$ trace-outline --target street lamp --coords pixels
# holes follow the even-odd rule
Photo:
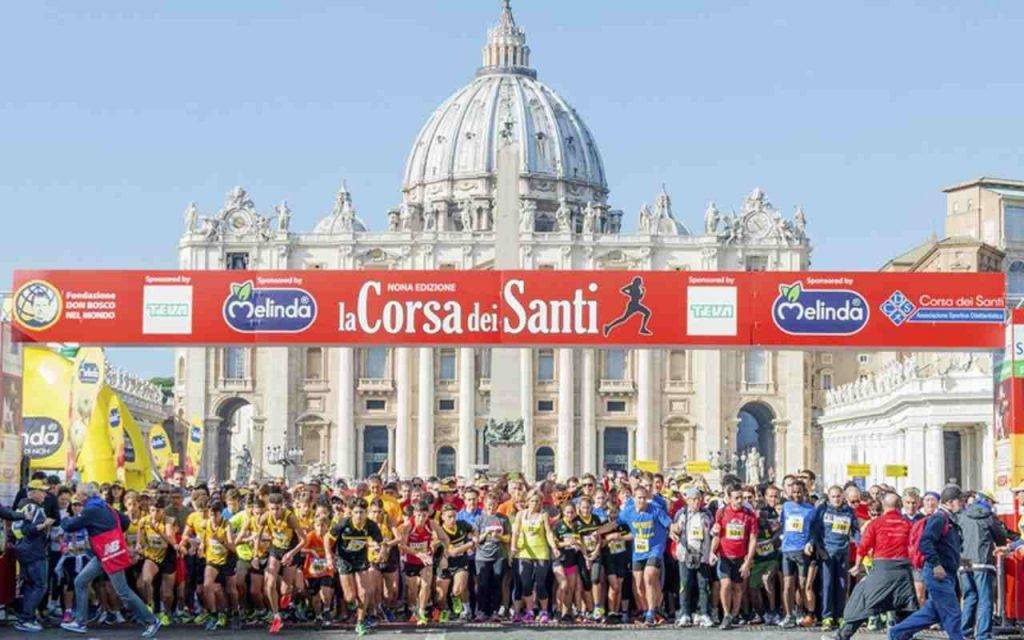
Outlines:
[[[273,465],[280,465],[282,468],[282,476],[287,477],[287,468],[290,466],[298,466],[304,454],[304,450],[300,447],[293,447],[287,448],[277,445],[268,448],[268,462]]]

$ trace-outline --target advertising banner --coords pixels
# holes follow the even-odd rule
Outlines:
[[[121,460],[118,464],[117,471],[120,480],[123,474],[123,481],[127,489],[144,490],[148,482],[153,479],[153,470],[149,450],[140,428],[127,405],[120,396],[115,396],[118,411],[117,416],[122,434],[121,447]],[[114,401],[111,405],[109,425],[113,429],[114,410]]]
[[[91,425],[94,412],[99,411],[104,422],[107,420],[106,407],[97,408],[97,398],[101,390],[105,386],[106,360],[102,347],[86,347],[78,349],[72,363],[73,373],[71,381],[70,420],[67,454],[65,465],[66,477],[71,478],[76,470],[84,468],[80,459],[82,451],[84,431]],[[115,439],[120,440],[120,426],[115,429],[119,434],[109,435],[113,450]]]
[[[993,422],[995,451],[995,485],[997,508],[1002,516],[1013,516],[1013,488],[1024,482],[1024,310],[1014,308],[1011,318],[1005,326],[1005,349],[995,357],[994,375],[995,397]]]
[[[69,434],[68,430],[73,370],[72,362],[47,348],[29,346],[24,349],[24,370],[22,403],[24,456],[28,458],[31,469],[60,470],[66,469]],[[79,435],[84,441],[84,429]]]
[[[117,397],[109,386],[103,385],[96,394],[89,421],[85,427],[84,436],[77,457],[78,468],[72,470],[72,474],[77,470],[83,482],[112,483],[117,480],[114,455],[109,436],[109,417],[112,406],[116,406]]]
[[[701,346],[716,347],[982,349],[1001,348],[1003,341],[1005,275],[996,273],[579,271],[305,271],[15,271],[14,317],[17,340],[115,345],[230,344],[544,345]]]
[[[200,471],[203,451],[204,431],[202,424],[198,419],[193,419],[192,423],[190,424],[186,446],[186,454],[184,474],[187,482],[191,484],[195,482]]]
[[[158,473],[165,481],[169,481],[173,475],[175,468],[175,462],[176,458],[172,447],[172,443],[170,438],[162,424],[157,423],[152,426],[149,432],[149,448],[152,459]]]

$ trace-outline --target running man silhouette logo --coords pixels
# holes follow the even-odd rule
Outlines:
[[[642,318],[639,334],[646,336],[654,335],[647,327],[653,312],[641,302],[646,293],[642,277],[637,276],[627,285],[619,289],[628,299],[627,306],[621,315],[614,320],[604,325],[603,333],[606,338],[612,330],[629,321],[634,315],[639,314]]]

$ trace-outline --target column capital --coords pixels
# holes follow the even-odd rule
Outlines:
[[[262,432],[264,429],[267,421],[266,417],[262,416],[254,416],[252,419],[252,423],[254,431],[258,431]]]

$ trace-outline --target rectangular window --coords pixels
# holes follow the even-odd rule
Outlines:
[[[226,269],[231,270],[247,270],[249,263],[249,254],[246,252],[228,252],[226,255]]]
[[[752,349],[745,352],[744,363],[744,381],[749,384],[764,384],[768,382],[767,371],[767,352],[759,349]]]
[[[438,400],[438,410],[442,412],[450,412],[455,410],[455,400],[451,398],[443,398]]]
[[[608,401],[606,405],[606,409],[608,413],[624,413],[626,410],[626,402],[621,400],[614,400],[612,401]]]
[[[361,377],[369,379],[382,379],[386,377],[387,365],[387,349],[384,347],[374,347],[363,350],[363,367]]]
[[[484,348],[476,350],[477,362],[477,378],[491,378],[491,357],[492,353],[490,348]]]
[[[669,353],[669,379],[679,381],[688,379],[686,367],[686,351],[676,350]]]
[[[550,349],[542,349],[537,352],[537,364],[536,379],[540,382],[554,381],[554,352]]]
[[[305,374],[306,380],[321,380],[323,377],[323,352],[322,348],[316,347],[306,349],[306,369]]]
[[[824,390],[828,390],[832,389],[833,385],[833,375],[830,373],[821,373],[821,388]]]
[[[386,411],[386,400],[382,399],[367,399],[365,402],[365,406],[367,411]]]
[[[537,405],[537,411],[543,413],[552,412],[554,409],[554,400],[538,400]]]
[[[223,364],[224,378],[228,380],[241,380],[246,378],[246,349],[239,347],[228,347],[223,350]]]
[[[1006,205],[1004,208],[1004,218],[1005,238],[1006,242],[1020,243],[1024,243],[1024,206],[1014,206]]]
[[[864,365],[868,364],[870,358],[869,354],[863,353],[859,354],[858,355],[858,363],[862,365]]]
[[[456,364],[456,357],[454,349],[441,349],[438,356],[439,364],[438,379],[443,382],[451,382],[455,380]]]
[[[757,272],[766,271],[767,269],[768,260],[766,256],[747,256],[745,264],[745,270],[749,272]]]
[[[626,350],[622,349],[608,349],[604,351],[602,378],[608,380],[624,380],[626,377]]]

